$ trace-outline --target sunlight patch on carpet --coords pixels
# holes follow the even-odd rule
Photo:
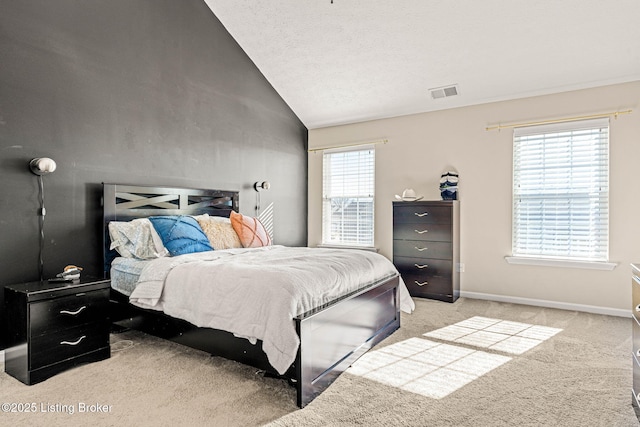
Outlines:
[[[423,334],[427,337],[483,348],[519,355],[531,349],[562,331],[562,329],[483,317],[476,316],[461,322]]]
[[[351,366],[347,372],[387,385],[435,399],[440,399],[459,389],[512,359],[511,357],[477,350],[454,344],[483,348],[515,355],[522,354],[562,331],[562,329],[511,321],[476,316],[466,320],[423,334],[423,336],[452,343],[441,343],[422,338],[412,338],[366,353]]]
[[[417,394],[436,399],[442,398],[510,360],[510,357],[488,353],[463,347],[435,342],[420,338],[412,338],[365,354],[348,369],[349,373]]]

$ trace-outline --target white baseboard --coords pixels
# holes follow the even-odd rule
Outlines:
[[[604,307],[579,304],[568,303],[545,300],[533,299],[518,297],[461,291],[460,296],[465,298],[487,300],[510,303],[544,307],[584,312],[621,317],[632,317],[631,310],[627,310]]]

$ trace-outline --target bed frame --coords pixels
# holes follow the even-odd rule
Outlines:
[[[303,314],[293,319],[300,341],[296,360],[284,375],[278,375],[268,362],[260,341],[255,345],[228,332],[209,328],[200,328],[180,319],[173,318],[157,311],[140,309],[128,303],[128,297],[112,289],[112,321],[118,326],[139,330],[263,370],[268,374],[284,378],[296,387],[297,395],[297,405],[302,409],[323,391],[360,356],[400,327],[399,280],[396,274],[373,285]],[[104,242],[105,277],[109,277],[111,262],[116,255],[109,247],[108,223],[115,220],[123,221],[156,215],[196,215],[205,213],[218,216],[229,216],[231,211],[238,211],[238,192],[164,187],[153,187],[115,184],[103,184]]]

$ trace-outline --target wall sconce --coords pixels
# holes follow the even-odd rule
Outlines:
[[[29,165],[31,172],[38,176],[40,207],[38,213],[40,218],[39,220],[40,236],[39,259],[39,269],[40,281],[44,281],[44,263],[43,259],[44,241],[44,218],[46,214],[46,210],[44,204],[44,187],[42,175],[48,174],[56,170],[56,162],[49,158],[34,158],[29,163]]]
[[[264,181],[262,182],[256,182],[254,185],[254,189],[259,192],[263,190],[268,190],[270,187],[271,186],[269,182],[268,181]]]
[[[29,165],[32,172],[33,173],[40,176],[55,171],[57,166],[55,161],[49,158],[35,158],[30,161]]]
[[[260,212],[260,192],[264,190],[268,190],[271,186],[269,182],[267,181],[263,181],[261,182],[255,182],[254,184],[254,188],[257,193],[256,194],[256,216],[258,216]]]

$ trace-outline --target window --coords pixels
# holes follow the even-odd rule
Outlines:
[[[513,257],[532,257],[575,261],[608,262],[608,203],[609,185],[608,181],[609,119],[597,119],[548,125],[515,128],[514,135],[513,207]]]
[[[374,180],[375,152],[374,148],[345,151],[325,151],[323,155],[323,206],[322,243],[328,245],[338,245],[372,247],[374,242]]]

